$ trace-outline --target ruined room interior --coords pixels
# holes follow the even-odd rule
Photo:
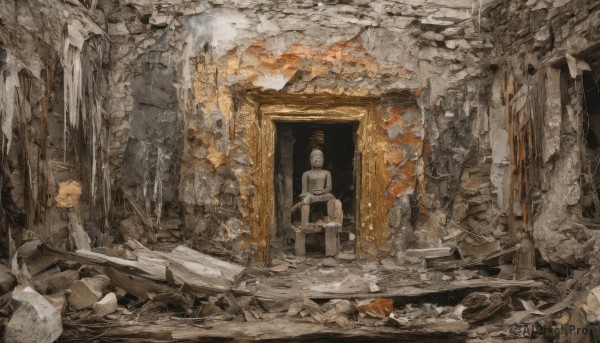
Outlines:
[[[546,342],[593,343],[600,337],[600,0],[301,0],[297,1],[231,0],[5,0],[0,2],[0,333],[4,342],[223,342]]]

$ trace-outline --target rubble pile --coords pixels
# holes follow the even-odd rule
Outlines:
[[[160,245],[150,249],[134,240],[110,248],[70,252],[45,246],[36,240],[15,251],[11,269],[5,269],[2,298],[6,342],[20,342],[24,334],[50,342],[60,336],[63,342],[86,340],[97,341],[185,341],[197,339],[308,341],[330,338],[353,340],[376,338],[386,341],[414,342],[423,339],[451,342],[494,342],[536,337],[536,342],[564,341],[569,328],[579,328],[579,338],[591,338],[600,317],[597,287],[589,292],[569,290],[575,280],[541,272],[534,280],[514,281],[506,270],[500,270],[492,257],[482,258],[478,263],[472,257],[462,258],[453,247],[407,251],[408,261],[400,266],[390,259],[383,259],[378,263],[358,263],[348,255],[337,258],[299,257],[281,252],[272,261],[272,267],[245,267],[209,256],[182,245]]]

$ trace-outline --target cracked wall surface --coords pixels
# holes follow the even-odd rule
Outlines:
[[[579,247],[592,235],[571,225],[582,200],[579,110],[582,104],[577,95],[577,78],[569,80],[567,54],[584,64],[590,50],[598,46],[596,25],[600,11],[597,1],[419,1],[189,1],[173,0],[165,2],[98,0],[96,9],[75,1],[26,0],[0,3],[0,69],[2,73],[2,186],[3,230],[22,229],[38,232],[53,245],[68,245],[66,215],[52,203],[60,182],[75,178],[83,184],[82,217],[99,245],[104,239],[185,240],[204,250],[223,253],[245,262],[265,244],[252,239],[251,217],[259,211],[252,205],[256,194],[256,170],[260,157],[250,144],[261,133],[256,109],[260,107],[248,94],[260,94],[290,102],[319,98],[341,104],[363,98],[373,105],[372,134],[382,136],[380,150],[372,152],[378,172],[386,179],[374,229],[385,237],[366,256],[394,256],[402,261],[405,248],[434,246],[459,235],[462,242],[478,241],[475,235],[460,236],[466,231],[509,245],[533,243],[545,260],[558,265],[573,264],[582,259]],[[515,147],[534,136],[527,149],[538,154],[514,154]],[[508,129],[510,117],[527,131]],[[519,172],[518,168],[535,162],[535,171]],[[531,184],[527,197],[518,191]],[[529,128],[523,118],[532,117]],[[569,249],[557,248],[565,241]]]

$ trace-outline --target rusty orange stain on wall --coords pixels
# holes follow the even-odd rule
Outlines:
[[[255,44],[246,49],[243,53],[244,57],[256,56],[260,65],[253,67],[264,72],[282,72],[284,76],[290,78],[302,67],[306,70],[310,70],[314,76],[320,76],[329,74],[331,65],[344,65],[344,68],[349,70],[358,69],[371,73],[375,73],[379,71],[381,67],[374,57],[370,55],[360,43],[353,40],[333,43],[327,50],[323,50],[319,47],[312,47],[307,45],[295,44],[277,56],[267,53],[263,46]]]
[[[396,124],[401,127],[403,126],[403,119],[401,110],[399,107],[393,106],[395,107],[391,107],[388,111],[390,115],[390,119],[389,117],[385,122],[385,128],[389,128],[391,125]]]
[[[405,195],[414,191],[415,180],[415,169],[416,165],[414,160],[411,160],[403,165],[396,168],[396,174],[400,176],[400,180],[393,184],[388,187],[388,196],[390,200],[395,199],[401,196]]]
[[[419,135],[412,132],[405,132],[407,133],[398,136],[393,140],[403,144],[405,144],[414,145],[418,147],[421,147],[423,142],[423,138]]]
[[[385,151],[385,161],[389,164],[399,164],[405,158],[403,150],[397,149],[393,149]]]

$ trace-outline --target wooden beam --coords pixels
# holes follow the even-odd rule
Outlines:
[[[336,341],[355,342],[375,341],[380,342],[428,342],[453,343],[466,342],[468,325],[465,321],[441,321],[422,323],[416,323],[398,328],[383,326],[362,326],[355,328],[342,328],[335,326],[327,326],[306,321],[297,321],[286,318],[277,318],[272,320],[255,322],[228,322],[224,321],[211,323],[209,327],[204,328],[194,324],[178,324],[174,322],[157,325],[153,324],[141,325],[126,325],[114,323],[103,323],[99,324],[68,322],[64,323],[65,328],[61,341],[65,342],[74,341],[80,341],[87,338],[99,338],[109,341],[179,342],[184,341],[220,342],[224,341],[243,342],[259,342],[263,341],[292,342]],[[196,322],[202,322],[201,318]]]

